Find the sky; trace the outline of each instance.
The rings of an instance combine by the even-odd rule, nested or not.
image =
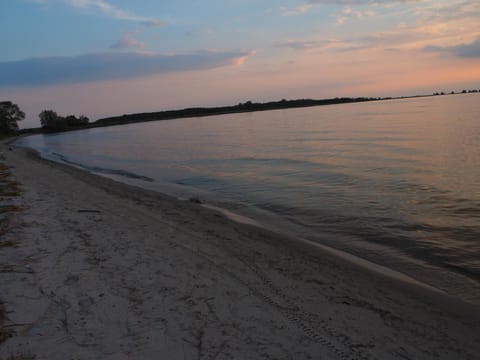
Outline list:
[[[151,0],[0,0],[0,33],[2,37],[0,56],[0,99],[16,102],[27,115],[21,127],[39,127],[38,113],[46,109],[52,109],[63,115],[83,113],[93,120],[107,116],[198,106],[216,106],[236,104],[240,102],[306,98],[327,98],[341,96],[397,96],[480,88],[480,0]]]

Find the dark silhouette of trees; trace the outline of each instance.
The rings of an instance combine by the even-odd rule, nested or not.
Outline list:
[[[43,110],[39,115],[40,120],[42,128],[47,131],[52,132],[66,131],[67,130],[78,128],[88,125],[89,121],[88,117],[82,115],[78,118],[73,115],[69,115],[65,117],[59,116],[55,111],[51,110]]]
[[[12,134],[18,132],[18,126],[17,122],[23,120],[25,117],[25,113],[15,104],[10,101],[4,101],[0,103],[0,134]]]
[[[88,117],[81,115],[81,116],[77,118],[77,117],[73,115],[70,115],[65,118],[66,122],[66,124],[70,127],[77,127],[86,125],[90,122],[89,121]]]
[[[380,100],[376,98],[350,98],[342,97],[344,98],[323,99],[319,100],[309,99],[285,100],[261,103],[257,103],[250,101],[231,106],[216,107],[208,108],[189,108],[178,110],[171,110],[148,113],[126,114],[125,115],[99,119],[92,125],[98,127],[103,126],[116,125],[140,122],[164,120],[189,117],[197,117],[246,112],[274,110],[276,109],[299,108],[304,107],[347,103],[371,101]]]
[[[50,131],[60,131],[65,127],[66,123],[64,119],[65,118],[60,117],[55,111],[51,110],[43,110],[39,115],[40,120],[42,128],[45,130]]]
[[[249,101],[230,106],[212,107],[208,108],[196,107],[174,110],[168,110],[155,112],[143,113],[127,114],[99,119],[91,124],[88,118],[83,115],[77,117],[73,115],[69,115],[65,117],[60,116],[52,110],[44,110],[39,115],[42,128],[40,131],[52,132],[65,131],[86,128],[91,128],[151,121],[166,120],[189,117],[198,117],[237,113],[282,109],[339,104],[398,99],[422,97],[431,95],[414,95],[416,96],[393,97],[340,97],[325,99],[301,99],[291,100],[283,99],[279,101],[273,101],[261,103]],[[464,90],[460,93],[480,92],[480,90]],[[437,92],[432,95],[445,95],[448,93],[442,92]],[[33,132],[23,129],[22,133]],[[457,94],[453,90],[450,94]],[[38,129],[30,129],[34,131]]]

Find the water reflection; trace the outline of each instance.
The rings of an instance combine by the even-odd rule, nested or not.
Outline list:
[[[173,183],[213,192],[224,202],[239,202],[272,211],[300,227],[303,236],[351,251],[388,266],[405,267],[406,259],[450,271],[449,286],[462,286],[452,273],[461,273],[469,278],[470,295],[479,299],[480,218],[480,131],[478,94],[449,96],[275,111],[148,123],[81,131],[54,136],[38,136],[25,139],[25,143],[38,148],[49,154],[58,153],[75,162],[98,168],[120,169],[154,179],[160,189],[161,183]]]

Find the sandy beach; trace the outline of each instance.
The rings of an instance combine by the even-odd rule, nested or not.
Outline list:
[[[192,201],[182,201],[168,196],[129,186],[70,167],[43,160],[27,150],[15,148],[11,151],[2,146],[7,159],[2,162],[12,167],[13,178],[21,184],[22,194],[13,198],[2,196],[2,206],[13,204],[22,210],[10,214],[10,229],[1,239],[14,245],[0,247],[0,300],[6,315],[0,325],[12,335],[0,344],[0,359],[374,359],[478,359],[480,352],[480,309],[429,288],[373,270],[325,250],[249,224],[236,223],[217,211]]]

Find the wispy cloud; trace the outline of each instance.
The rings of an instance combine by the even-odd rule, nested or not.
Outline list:
[[[466,18],[474,18],[478,19],[480,15],[480,2],[472,0],[452,0],[448,1],[443,1],[431,2],[422,7],[416,8],[416,15],[421,17],[425,20],[430,22],[437,21],[443,21],[462,20]]]
[[[392,21],[392,29],[367,33],[360,33],[356,36],[339,36],[334,40],[316,38],[288,40],[278,43],[274,46],[307,52],[319,51],[342,52],[358,52],[375,50],[384,51],[407,51],[411,54],[420,53],[427,51],[453,55],[459,58],[478,58],[480,51],[480,29],[478,25],[478,18],[480,14],[480,2],[461,0],[437,1],[425,1],[420,5],[402,7],[400,14],[398,6],[392,11],[381,11],[378,15],[369,9],[360,8],[352,6],[343,6],[335,16],[337,24],[343,24],[346,20],[369,18],[373,21]],[[409,22],[402,22],[403,19],[409,19]]]
[[[146,26],[150,27],[163,25],[166,23],[156,18],[138,15],[130,11],[118,7],[105,0],[34,0],[35,2],[42,3],[64,3],[70,6],[81,9],[91,9],[99,12],[109,17],[120,20],[132,21],[141,23]]]
[[[295,16],[304,14],[308,12],[315,7],[315,5],[306,3],[298,6],[294,8],[290,8],[283,6],[279,7],[280,15],[285,16]]]
[[[455,56],[463,58],[480,58],[480,37],[474,41],[475,42],[453,46],[447,46],[443,47],[439,46],[426,46],[423,50],[427,51],[446,53],[444,52],[449,53]]]
[[[352,7],[348,6],[343,8],[341,12],[336,16],[336,23],[340,25],[344,24],[347,20],[352,19],[358,19],[356,20],[370,18],[376,15],[375,11],[367,10],[363,11],[359,10],[353,10]]]
[[[308,0],[307,3],[310,4],[318,4],[341,5],[378,5],[396,3],[412,3],[426,1],[424,0]]]
[[[338,24],[343,24],[348,20],[369,18],[373,21],[390,21],[392,25],[391,29],[363,34],[351,37],[339,37],[336,45],[327,48],[336,51],[356,51],[376,49],[380,50],[415,51],[422,52],[423,50],[449,52],[459,57],[474,57],[476,53],[477,42],[480,37],[480,29],[478,25],[478,19],[480,15],[480,2],[464,0],[425,0],[414,6],[404,6],[389,10],[376,12],[352,6],[344,6],[334,17]],[[300,40],[289,47],[299,49],[303,48],[300,44],[305,43],[304,49],[309,50],[314,44],[322,44],[322,40],[310,40],[306,42]]]
[[[118,41],[111,46],[111,48],[116,49],[125,49],[140,48],[140,49],[145,47],[145,45],[138,40],[134,38],[134,34],[131,32],[127,32],[123,34],[123,35]]]
[[[335,40],[298,40],[288,39],[290,40],[283,41],[276,44],[275,43],[275,47],[283,48],[287,48],[295,50],[309,51],[318,50],[323,50],[342,46],[345,43]]]
[[[27,86],[90,82],[100,80],[111,80],[145,76],[160,73],[218,68],[225,66],[242,64],[248,56],[253,55],[253,52],[226,52],[200,51],[195,53],[170,55],[131,52],[99,53],[68,57],[49,57],[7,62],[0,62],[0,86]]]

